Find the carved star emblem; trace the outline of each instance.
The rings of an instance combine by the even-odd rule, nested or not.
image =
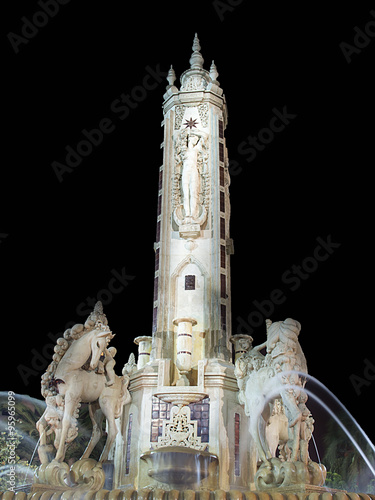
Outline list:
[[[194,121],[191,117],[188,121],[187,119],[186,122],[184,124],[187,129],[188,126],[191,130],[194,126],[195,128],[197,127],[196,123],[197,125],[197,119],[194,119]]]

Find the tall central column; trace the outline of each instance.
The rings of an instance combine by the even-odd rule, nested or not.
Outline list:
[[[229,234],[229,222],[230,214],[228,161],[224,133],[227,123],[227,110],[224,94],[217,79],[218,73],[213,61],[209,71],[203,69],[203,60],[197,35],[195,35],[189,69],[180,76],[180,90],[174,85],[176,76],[171,66],[167,79],[168,84],[163,103],[164,121],[163,162],[159,174],[159,189],[155,251],[155,269],[152,346],[151,359],[170,358],[176,362],[176,333],[178,328],[176,319],[188,317],[194,319],[191,360],[193,366],[202,358],[216,358],[231,361],[231,345],[229,341],[231,334],[230,261],[233,246]]]

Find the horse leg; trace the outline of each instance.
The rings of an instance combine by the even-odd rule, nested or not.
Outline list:
[[[294,434],[293,439],[293,445],[292,450],[291,461],[297,461],[299,457],[300,443],[300,434],[301,422],[300,420],[294,425],[293,430]]]
[[[41,446],[46,444],[46,438],[45,431],[47,427],[47,424],[44,418],[44,415],[37,421],[36,426],[36,427],[40,437],[39,439],[39,443]]]
[[[280,391],[280,393],[284,406],[287,412],[288,422],[289,427],[293,427],[299,422],[300,422],[302,417],[302,413],[300,409],[297,404],[296,398],[293,391],[287,390]]]
[[[256,421],[251,421],[251,416],[250,419],[250,425],[249,427],[250,433],[256,445],[259,457],[262,461],[268,465],[269,463],[263,447],[259,432],[258,422]]]
[[[259,416],[259,421],[258,428],[260,432],[260,441],[261,439],[263,449],[266,455],[267,459],[272,459],[272,454],[270,450],[269,444],[266,437],[266,428],[272,414],[273,406],[273,402],[266,404],[260,417]]]
[[[46,430],[48,426],[47,422],[45,420],[43,415],[38,421],[36,424],[36,427],[38,431],[40,436],[39,440],[38,453],[41,464],[48,463],[47,445],[46,434]]]
[[[260,416],[258,423],[258,427],[259,437],[261,444],[262,448],[267,459],[269,461],[272,457],[266,436],[266,427],[267,423],[262,416],[261,418]]]
[[[99,464],[107,460],[109,452],[112,446],[118,431],[116,424],[114,415],[116,402],[114,398],[108,397],[99,398],[99,403],[103,413],[106,418],[107,424],[107,438],[105,446],[99,459]]]
[[[66,443],[65,443],[70,425],[71,425],[74,413],[78,405],[80,400],[79,396],[66,392],[65,397],[64,413],[63,415],[61,432],[60,436],[58,449],[55,458],[56,461],[61,462],[64,460],[66,448]]]
[[[282,457],[286,462],[287,458],[287,448],[289,436],[289,432],[290,428],[288,426],[288,422],[285,414],[284,417],[286,418],[281,418],[281,415],[279,415],[280,420],[279,421],[279,447],[278,445],[279,453],[279,457]]]
[[[82,459],[89,458],[93,450],[103,434],[102,428],[103,414],[100,408],[98,401],[89,404],[89,415],[93,426],[92,428],[92,432],[90,440],[81,458]]]
[[[291,461],[297,461],[299,455],[300,443],[301,422],[302,418],[302,413],[297,403],[297,398],[294,391],[284,390],[280,392],[284,406],[285,407],[288,420],[289,431],[291,435],[290,437],[291,445]]]

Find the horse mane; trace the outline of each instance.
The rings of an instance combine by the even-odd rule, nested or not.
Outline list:
[[[298,336],[300,332],[301,325],[297,322],[288,318],[284,321],[278,324],[279,334],[280,340],[285,343],[289,346],[295,346],[298,342]]]
[[[298,321],[288,318],[286,320],[280,323],[279,327],[280,335],[280,339],[290,347],[292,347],[295,351],[301,364],[298,368],[299,370],[307,373],[307,365],[305,356],[303,352],[300,344],[298,338],[301,329],[301,325]],[[294,368],[297,369],[297,367]]]
[[[58,383],[54,376],[58,366],[61,360],[74,342],[93,330],[98,321],[105,325],[109,325],[106,316],[103,312],[102,302],[98,301],[95,306],[93,311],[88,317],[84,324],[78,323],[70,328],[66,329],[62,337],[57,339],[54,349],[54,354],[52,357],[52,361],[49,365],[46,371],[42,376],[41,385],[41,392],[44,398],[48,396],[54,396],[58,394]]]

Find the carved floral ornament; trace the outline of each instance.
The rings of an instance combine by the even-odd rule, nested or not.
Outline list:
[[[205,128],[208,126],[209,107],[207,103],[203,103],[198,106],[194,105],[193,107],[198,111],[199,119],[200,117],[201,126]],[[175,107],[175,130],[180,130],[184,116],[187,109],[192,108],[186,105],[180,105]]]
[[[191,420],[190,410],[189,406],[181,405],[172,407],[170,421],[163,421],[163,429],[162,436],[159,437],[157,447],[158,448],[169,446],[180,446],[190,448],[197,450],[204,450],[208,446],[204,443],[200,443],[202,438],[198,437],[197,422]]]
[[[207,79],[202,76],[198,75],[192,75],[183,79],[183,83],[180,90],[183,91],[191,91],[204,90],[206,89],[208,84]]]

